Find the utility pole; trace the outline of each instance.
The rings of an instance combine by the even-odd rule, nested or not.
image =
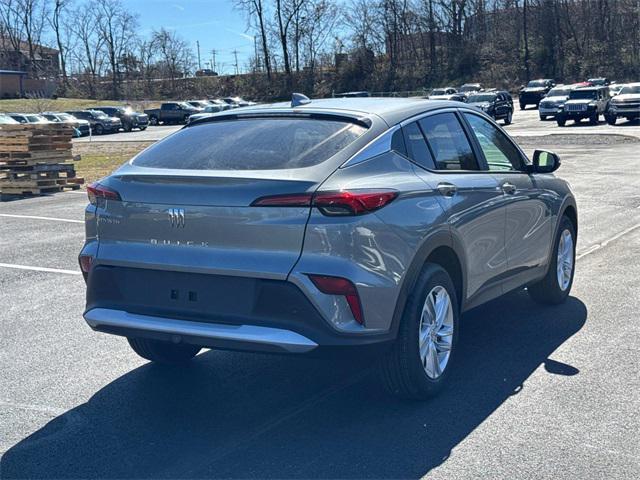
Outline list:
[[[216,72],[216,57],[217,51],[214,49],[212,49],[211,51],[212,57],[212,62],[211,60],[213,72]]]
[[[261,70],[261,65],[258,53],[257,37],[255,36],[253,37],[254,43],[254,48],[255,64],[255,68],[256,72],[262,71]]]
[[[198,68],[200,71],[201,67],[201,60],[200,49],[200,45],[199,40],[196,41],[197,47],[198,64]]]
[[[239,73],[238,67],[238,63],[237,50],[234,49],[232,53],[233,53],[235,60],[235,74],[238,75]]]

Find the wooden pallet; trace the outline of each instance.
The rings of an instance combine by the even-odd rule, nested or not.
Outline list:
[[[19,195],[35,195],[58,192],[64,189],[78,189],[85,179],[76,177],[74,165],[68,162],[81,158],[72,154],[72,142],[73,130],[70,126],[62,124],[21,124],[19,125],[0,125],[0,192],[3,197]]]

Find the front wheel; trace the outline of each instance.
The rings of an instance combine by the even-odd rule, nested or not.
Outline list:
[[[383,385],[391,394],[404,398],[425,399],[435,395],[442,389],[450,373],[452,361],[456,354],[459,312],[455,287],[448,273],[438,265],[428,263],[420,274],[405,310],[394,344],[381,361],[380,370]]]
[[[153,126],[157,126],[159,123],[159,119],[155,116],[151,116],[149,119],[149,124]]]
[[[576,234],[575,227],[566,215],[561,218],[559,230],[554,241],[554,247],[546,276],[538,282],[528,287],[528,291],[530,295],[536,302],[544,304],[558,304],[564,302],[568,295],[571,289],[574,276],[575,256]]]
[[[201,347],[189,344],[176,344],[168,342],[142,338],[127,338],[129,344],[134,351],[141,357],[154,362],[166,365],[179,365],[184,364],[197,355]]]
[[[545,115],[540,115],[540,119],[541,121],[545,121],[547,118],[547,116]]]
[[[597,125],[599,120],[599,116],[597,112],[596,112],[589,117],[589,121],[591,125]]]
[[[520,105],[520,110],[525,110],[526,106],[526,104],[525,104],[521,102],[520,101],[519,107]]]
[[[95,133],[96,135],[100,135],[104,134],[104,127],[100,124],[96,124],[95,127]]]
[[[615,125],[617,121],[617,116],[613,115],[606,115],[605,118],[606,122],[610,125]]]
[[[556,121],[558,126],[563,127],[566,125],[566,119],[564,118],[557,118]]]
[[[512,122],[512,117],[513,113],[510,109],[510,111],[508,111],[507,115],[504,120],[504,125],[510,125]]]

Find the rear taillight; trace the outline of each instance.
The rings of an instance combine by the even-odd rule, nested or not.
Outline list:
[[[339,277],[318,275],[309,275],[309,277],[319,291],[325,294],[332,295],[337,295],[344,296],[349,306],[355,320],[362,325],[364,322],[362,309],[358,293],[354,284],[347,279]]]
[[[79,262],[81,271],[86,282],[87,279],[93,263],[93,256],[89,255],[80,255],[79,258]]]
[[[262,197],[253,202],[251,206],[286,207],[304,207],[313,206],[318,208],[326,216],[348,216],[365,214],[379,209],[387,205],[397,197],[398,192],[391,190],[347,190],[335,192],[318,192],[314,194],[304,194],[278,195]]]
[[[87,188],[87,192],[89,200],[92,205],[97,205],[101,199],[106,200],[122,200],[118,192],[112,189],[100,184],[96,182],[91,184]]]
[[[396,191],[384,190],[386,191],[351,191],[329,192],[320,192],[315,195],[313,199],[313,205],[318,208],[324,215],[359,215],[368,213],[379,209],[388,204],[396,198],[398,194]]]

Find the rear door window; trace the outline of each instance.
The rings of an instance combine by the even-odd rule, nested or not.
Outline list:
[[[434,161],[421,130],[417,122],[415,122],[408,125],[403,128],[407,153],[408,157],[416,163],[426,169],[434,169],[435,167]]]
[[[344,121],[302,118],[282,117],[284,118],[253,118],[216,121],[186,128],[145,150],[134,159],[133,164],[144,167],[195,170],[265,170],[302,168],[317,165],[327,160],[347,146],[366,131],[365,127]]]
[[[447,112],[428,116],[419,121],[420,126],[433,153],[436,170],[479,170],[472,148],[466,135],[458,119],[454,113]]]

